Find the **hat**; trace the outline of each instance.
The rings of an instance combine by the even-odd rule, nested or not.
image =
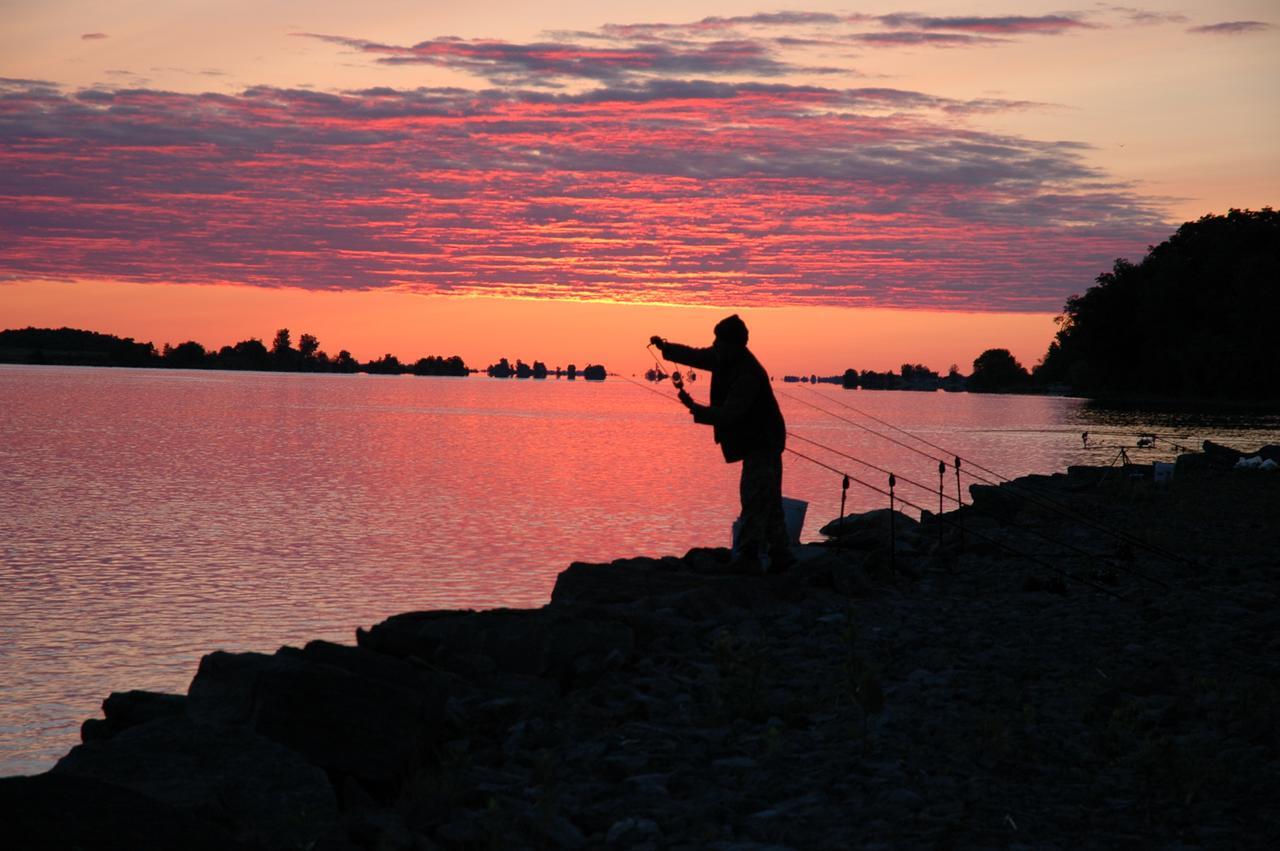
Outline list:
[[[715,335],[717,339],[743,346],[747,345],[748,337],[748,330],[745,324],[738,315],[734,314],[720,321],[714,328]]]

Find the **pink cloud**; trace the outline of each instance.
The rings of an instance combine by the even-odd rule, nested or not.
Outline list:
[[[1118,256],[1136,256],[1168,228],[1150,204],[1084,164],[1081,147],[981,132],[957,124],[966,114],[1018,104],[954,101],[909,91],[658,80],[569,95],[520,90],[380,89],[335,94],[259,87],[234,95],[98,89],[69,92],[12,80],[0,90],[0,277],[219,283],[335,289],[404,288],[426,292],[727,304],[816,304],[1052,311]]]

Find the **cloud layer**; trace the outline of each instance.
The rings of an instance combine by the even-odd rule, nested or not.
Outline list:
[[[1157,213],[1131,191],[1086,167],[1078,144],[1041,142],[964,128],[968,117],[1026,105],[993,100],[956,101],[890,88],[839,89],[778,83],[649,80],[619,83],[571,94],[522,89],[377,89],[339,94],[259,87],[234,96],[129,89],[68,92],[31,81],[7,81],[0,89],[0,276],[12,278],[94,278],[338,289],[407,288],[427,292],[713,304],[814,304],[1051,311],[1118,255],[1132,255],[1165,231]]]
[[[405,288],[424,292],[710,304],[823,304],[994,310],[1056,310],[1118,256],[1134,256],[1169,232],[1156,201],[1088,166],[1086,146],[983,130],[988,115],[1043,105],[995,98],[956,100],[898,88],[848,85],[866,78],[850,65],[895,49],[990,48],[1026,40],[1079,37],[1110,27],[1189,26],[1185,15],[1098,4],[1088,11],[1032,16],[865,14],[789,11],[675,22],[613,23],[586,32],[555,32],[525,43],[440,36],[400,45],[342,35],[298,33],[331,60],[351,54],[375,67],[414,65],[468,74],[478,86],[326,92],[258,86],[236,94],[185,94],[145,89],[145,78],[123,70],[108,71],[117,86],[73,91],[31,80],[0,81],[0,279],[79,278],[339,289]],[[1192,27],[1196,33],[1241,34],[1270,25],[1242,20]]]

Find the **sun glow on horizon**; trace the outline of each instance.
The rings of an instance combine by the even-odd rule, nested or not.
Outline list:
[[[210,349],[253,337],[269,342],[278,328],[315,335],[330,356],[345,348],[360,361],[390,353],[407,362],[427,355],[460,356],[472,367],[482,368],[502,357],[544,361],[550,367],[599,362],[620,373],[640,372],[651,365],[645,344],[652,333],[695,345],[709,345],[713,324],[729,312],[742,315],[751,330],[751,345],[773,374],[834,374],[849,368],[895,371],[902,363],[922,363],[943,373],[953,362],[967,373],[974,358],[987,348],[1008,348],[1029,368],[1043,355],[1055,330],[1052,314],[806,307],[698,306],[587,301],[430,296],[391,290],[356,292],[232,286],[129,284],[97,281],[75,283],[36,282],[0,284],[0,323],[6,327],[79,327],[152,343],[158,347],[193,340]]]

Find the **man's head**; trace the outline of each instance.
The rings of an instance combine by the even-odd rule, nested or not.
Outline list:
[[[714,328],[715,338],[713,347],[721,357],[732,356],[745,349],[748,341],[748,330],[745,324],[738,315],[734,314],[720,321]]]

